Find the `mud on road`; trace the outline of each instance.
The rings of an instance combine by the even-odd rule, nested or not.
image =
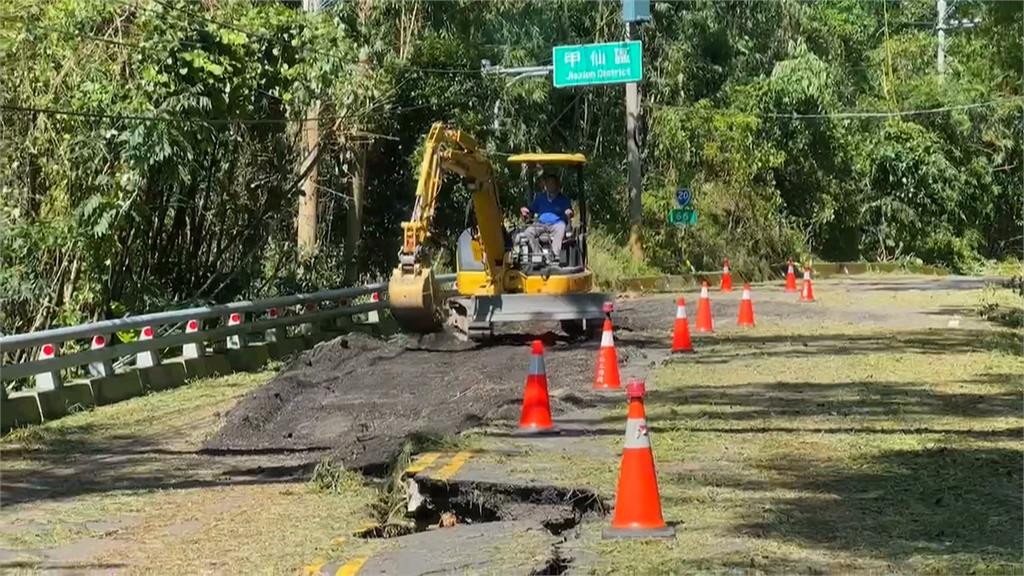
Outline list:
[[[407,438],[417,433],[447,435],[497,420],[517,420],[532,340],[538,337],[545,342],[547,375],[553,395],[552,408],[555,414],[571,407],[564,405],[591,388],[598,341],[573,341],[535,325],[508,325],[496,339],[486,344],[464,343],[444,333],[421,336],[397,335],[385,340],[355,332],[322,343],[300,355],[267,385],[253,392],[230,411],[221,430],[206,445],[207,450],[264,453],[282,451],[306,454],[311,461],[326,455],[352,469],[374,472],[391,462]],[[620,362],[645,362],[645,348],[668,335],[665,319],[671,319],[674,309],[663,311],[665,300],[624,302],[615,316]]]

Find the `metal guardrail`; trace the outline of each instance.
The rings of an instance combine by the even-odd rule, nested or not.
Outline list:
[[[386,308],[386,282],[362,286],[233,303],[160,312],[0,337],[0,352],[50,346],[58,353],[63,343],[101,336],[106,337],[115,332],[151,328],[155,333],[152,339],[124,343],[62,355],[56,353],[50,358],[34,358],[24,362],[0,365],[0,383],[33,376],[152,351],[263,332],[271,329],[299,325],[315,325],[327,320]],[[216,318],[227,318],[234,314],[265,314],[272,309],[283,309],[301,305],[305,309],[300,313],[202,330],[201,321]],[[183,325],[190,321],[198,321],[201,328],[192,332],[173,332],[160,335],[156,328],[166,325]],[[381,295],[381,300],[349,305],[349,300],[376,293]],[[454,282],[455,274],[437,275],[439,283]]]

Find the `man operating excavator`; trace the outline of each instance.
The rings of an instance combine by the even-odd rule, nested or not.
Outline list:
[[[529,241],[533,253],[538,254],[542,253],[538,238],[543,234],[549,234],[552,254],[554,259],[553,266],[558,266],[558,260],[567,225],[573,214],[570,199],[561,194],[561,182],[557,175],[546,171],[540,178],[542,193],[537,193],[529,207],[522,207],[520,211],[524,218],[528,218],[533,214],[537,215],[537,220],[527,227],[523,232],[524,237]]]

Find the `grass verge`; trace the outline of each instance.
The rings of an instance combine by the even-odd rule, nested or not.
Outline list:
[[[673,361],[657,371],[648,404],[666,519],[678,523],[678,539],[661,543],[605,542],[592,531],[586,536],[600,555],[597,572],[639,571],[648,573],[749,570],[756,572],[837,572],[1022,573],[1022,484],[1024,420],[1021,416],[1023,359],[1006,342],[1021,340],[1021,331],[898,330],[876,327],[847,328],[852,333],[836,336],[833,328],[800,325],[798,329],[752,334],[734,333],[707,342],[695,357]]]
[[[275,464],[286,471],[285,455],[212,457],[198,451],[204,440],[218,428],[224,415],[243,395],[270,380],[272,371],[196,381],[188,385],[79,413],[35,427],[13,431],[2,439],[4,509],[0,540],[0,571],[32,573],[49,568],[113,570],[128,573],[293,573],[309,561],[369,553],[379,545],[349,536],[369,521],[369,506],[375,497],[374,491],[345,471],[322,469],[316,485],[274,479]]]

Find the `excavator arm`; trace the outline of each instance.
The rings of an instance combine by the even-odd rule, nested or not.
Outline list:
[[[464,178],[471,192],[480,241],[484,254],[483,263],[488,282],[486,288],[490,294],[501,294],[505,254],[502,217],[493,178],[493,168],[489,160],[481,153],[475,140],[466,133],[434,123],[427,138],[421,163],[414,207],[410,219],[401,224],[403,237],[398,266],[394,269],[389,284],[389,298],[392,314],[403,329],[415,332],[431,332],[442,328],[444,317],[444,295],[437,284],[432,267],[432,255],[427,244],[445,174],[456,174]]]

